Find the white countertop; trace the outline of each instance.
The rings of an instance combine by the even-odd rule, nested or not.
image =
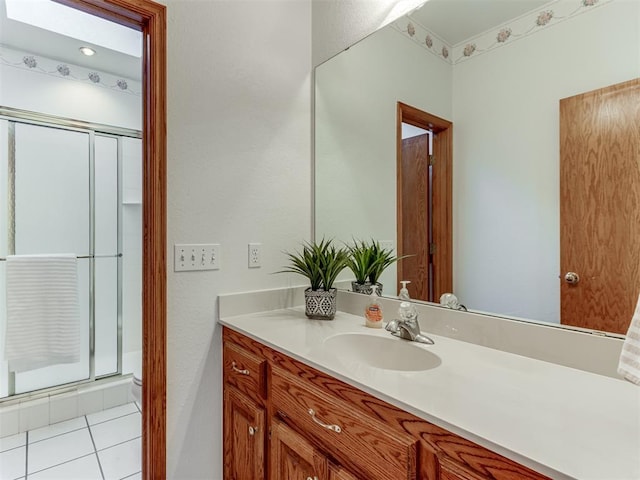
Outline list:
[[[220,323],[411,413],[551,477],[561,479],[640,480],[640,388],[628,382],[443,337],[424,332],[435,340],[435,345],[414,345],[439,355],[442,363],[431,370],[412,372],[384,370],[340,360],[323,348],[323,342],[333,335],[354,332],[393,338],[388,331],[366,328],[362,317],[340,312],[333,321],[312,321],[305,317],[303,308],[294,308],[219,319]]]

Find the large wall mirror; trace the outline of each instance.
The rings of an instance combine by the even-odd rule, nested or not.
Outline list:
[[[401,140],[416,133],[401,133],[397,120],[400,103],[452,123],[450,226],[452,291],[469,310],[506,317],[580,327],[616,334],[625,334],[640,291],[640,165],[638,139],[640,135],[640,3],[636,0],[520,0],[432,0],[315,68],[315,238],[328,237],[344,242],[373,238],[407,255],[399,246],[397,166]],[[397,271],[394,265],[382,276],[385,294],[396,295]],[[404,233],[421,227],[403,223]]]

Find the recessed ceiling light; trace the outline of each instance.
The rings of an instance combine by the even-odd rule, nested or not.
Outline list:
[[[87,56],[93,56],[96,52],[92,48],[88,47],[80,47],[79,49],[81,53]]]

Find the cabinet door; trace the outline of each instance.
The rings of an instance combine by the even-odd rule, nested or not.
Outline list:
[[[358,478],[353,475],[348,471],[341,467],[331,464],[329,468],[329,480],[358,480]]]
[[[264,453],[265,439],[265,411],[247,397],[231,387],[225,385],[224,398],[224,480],[265,480],[265,457]]]
[[[445,457],[440,457],[440,467],[439,469],[440,473],[439,480],[489,480],[489,478],[468,470],[468,469],[462,467]],[[523,478],[518,476],[506,476],[503,478]]]
[[[275,480],[327,480],[328,460],[305,439],[281,422],[274,420],[272,424],[271,435],[271,472],[270,479]]]

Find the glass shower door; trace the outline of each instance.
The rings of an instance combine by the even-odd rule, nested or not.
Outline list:
[[[91,254],[91,202],[90,191],[91,167],[90,133],[35,125],[14,123],[15,145],[15,215],[8,223],[9,235],[9,254],[23,255],[34,254],[74,254],[85,257]],[[90,302],[91,258],[78,258],[77,262],[78,270],[78,289],[81,331],[81,347],[80,362],[71,364],[61,364],[15,374],[15,394],[22,393],[90,378],[90,319],[92,306]],[[13,242],[15,251],[11,252]],[[13,223],[15,230],[11,232]]]

